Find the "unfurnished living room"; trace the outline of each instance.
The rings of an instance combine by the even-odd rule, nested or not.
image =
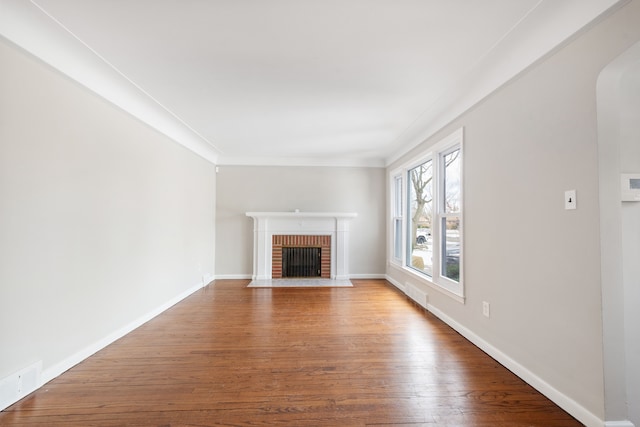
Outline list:
[[[0,0],[0,426],[47,426],[539,426],[640,427],[640,117],[640,0]]]

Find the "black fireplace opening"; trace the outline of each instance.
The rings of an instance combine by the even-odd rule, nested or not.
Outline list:
[[[282,247],[282,278],[309,277],[321,277],[321,248],[317,247]]]

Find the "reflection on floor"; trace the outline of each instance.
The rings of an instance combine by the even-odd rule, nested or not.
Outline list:
[[[353,286],[350,280],[346,279],[322,279],[312,278],[308,279],[300,278],[292,278],[288,279],[278,279],[258,280],[254,280],[246,287],[263,287],[267,288],[280,287],[351,287]]]

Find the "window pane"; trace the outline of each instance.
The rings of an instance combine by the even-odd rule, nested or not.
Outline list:
[[[394,199],[393,212],[394,210],[393,239],[394,244],[393,247],[394,258],[400,260],[402,257],[402,237],[403,233],[402,228],[402,217],[403,209],[402,202],[403,196],[402,192],[403,184],[402,176],[395,176],[393,183]]]
[[[406,264],[431,276],[432,274],[432,242],[431,235],[433,208],[433,196],[432,183],[433,177],[432,160],[426,162],[408,171],[409,185],[409,210],[411,215],[409,229],[409,236],[407,245],[409,248],[408,252],[410,256]]]
[[[457,282],[459,281],[460,269],[460,218],[456,217],[450,217],[448,218],[443,218],[441,230],[442,230],[442,258],[441,275]]]
[[[399,176],[394,178],[394,197],[395,195],[394,204],[394,216],[398,217],[402,216],[403,209],[402,208],[402,178]]]
[[[394,258],[399,259],[402,257],[402,220],[399,218],[394,219]]]
[[[444,199],[444,211],[447,213],[460,213],[461,190],[461,173],[460,169],[461,163],[460,154],[460,150],[458,149],[444,156]]]

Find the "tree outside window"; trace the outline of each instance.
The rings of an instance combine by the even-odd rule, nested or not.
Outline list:
[[[409,256],[407,261],[409,266],[419,270],[430,276],[432,275],[432,252],[433,248],[431,234],[432,227],[433,203],[433,190],[432,186],[433,176],[433,163],[431,159],[425,162],[408,171],[408,176],[411,183],[409,197],[411,221],[410,221],[409,244]]]
[[[460,259],[460,207],[461,203],[460,166],[460,150],[459,148],[440,156],[441,179],[437,179],[438,175],[434,175],[434,163],[432,159],[428,160],[413,168],[408,170],[408,177],[410,182],[409,193],[409,205],[411,218],[409,233],[407,265],[429,276],[433,275],[434,246],[433,232],[434,228],[434,212],[438,212],[438,218],[442,220],[440,227],[440,236],[436,241],[441,248],[437,256],[441,260],[440,275],[454,281],[459,281]],[[434,183],[438,186],[441,199],[434,208]]]

